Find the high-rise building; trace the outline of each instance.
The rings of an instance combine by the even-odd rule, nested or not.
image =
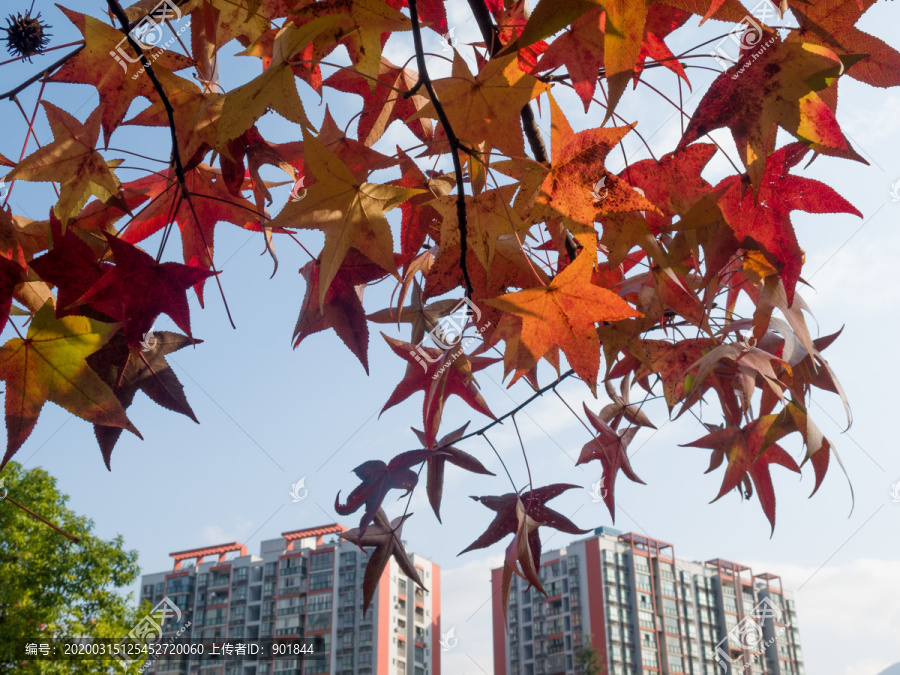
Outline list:
[[[339,523],[282,533],[280,538],[261,542],[260,556],[250,555],[239,542],[172,553],[174,570],[143,575],[141,597],[155,606],[165,597],[182,612],[176,624],[173,617],[164,622],[164,639],[184,629],[181,638],[219,638],[252,640],[277,637],[320,638],[323,648],[310,656],[261,660],[222,660],[209,657],[184,663],[160,658],[147,672],[189,675],[440,675],[440,566],[417,554],[409,555],[428,591],[424,591],[402,572],[392,557],[381,576],[374,599],[365,616],[362,611],[362,583],[369,554],[336,535],[347,530]]]
[[[565,548],[542,553],[540,577],[548,598],[514,575],[509,607],[508,632],[504,626],[501,585],[503,568],[492,570],[493,602],[494,675],[572,675],[595,671],[607,675],[734,675],[804,675],[793,595],[782,587],[779,577],[769,573],[754,575],[749,567],[720,559],[703,562],[676,559],[672,545],[633,533],[625,534],[608,527],[601,527],[590,537],[578,540]],[[591,657],[601,669],[588,669],[584,662]]]

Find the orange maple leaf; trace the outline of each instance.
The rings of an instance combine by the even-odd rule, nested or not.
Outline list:
[[[644,210],[658,213],[656,206],[607,169],[604,163],[608,154],[634,126],[590,129],[575,133],[555,99],[550,95],[552,159],[550,169],[529,160],[518,162],[501,162],[494,165],[499,171],[521,179],[524,186],[529,171],[542,171],[545,175],[539,189],[531,216],[533,223],[562,216],[564,225],[574,233],[593,232],[595,218],[605,214]]]
[[[47,101],[42,102],[55,140],[22,160],[6,178],[28,181],[60,182],[60,197],[53,209],[64,227],[76,216],[92,194],[105,202],[119,192],[120,184],[109,165],[95,148],[99,136],[103,106],[96,108],[83,124],[70,114]]]
[[[492,59],[481,69],[477,76],[473,76],[460,54],[455,52],[451,77],[435,80],[434,86],[441,104],[457,137],[475,148],[484,141],[509,156],[523,157],[524,153],[524,143],[520,115],[521,109],[532,99],[549,90],[550,86],[521,71],[514,55]],[[429,102],[407,122],[423,117],[438,118],[433,103]]]
[[[521,343],[530,350],[536,359],[540,358],[555,344],[562,350],[572,367],[595,394],[600,357],[600,345],[595,326],[597,322],[621,320],[642,316],[616,294],[591,283],[591,275],[596,256],[596,240],[588,235],[580,239],[585,248],[566,269],[552,280],[548,286],[533,288],[511,293],[486,301],[489,305],[523,317]]]
[[[103,128],[105,145],[108,146],[111,134],[121,123],[136,97],[143,97],[154,103],[159,103],[159,97],[150,78],[142,73],[135,78],[141,67],[136,55],[122,32],[90,16],[60,7],[62,11],[84,36],[85,43],[83,48],[47,80],[53,81],[94,85],[97,89],[103,110],[101,119]],[[189,67],[194,63],[190,58],[168,50],[158,50],[153,52],[153,63],[157,72],[176,71]],[[127,65],[121,54],[112,58],[121,52],[134,63]],[[187,129],[191,126],[180,125],[178,129]]]

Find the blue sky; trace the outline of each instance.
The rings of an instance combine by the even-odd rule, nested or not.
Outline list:
[[[305,289],[297,270],[310,258],[290,239],[275,239],[281,267],[273,280],[261,237],[222,223],[216,233],[216,260],[237,330],[231,328],[213,283],[207,285],[205,310],[192,299],[192,332],[205,343],[169,357],[201,424],[161,409],[140,393],[128,413],[146,440],[123,433],[107,473],[89,425],[52,404],[45,406],[36,430],[15,458],[27,467],[41,466],[56,477],[73,510],[93,517],[100,537],[122,534],[146,573],[169,569],[171,551],[237,540],[256,552],[260,541],[292,529],[339,520],[332,507],[338,489],[345,495],[357,483],[351,469],[369,458],[385,459],[418,446],[409,426],[421,427],[421,394],[378,416],[406,365],[389,352],[377,329],[400,338],[395,328],[370,325],[370,378],[333,332],[311,336],[294,352],[290,339]],[[900,203],[890,198],[891,185],[900,179],[900,94],[842,78],[838,118],[847,136],[871,166],[821,156],[801,174],[830,184],[865,215],[792,215],[807,260],[803,276],[812,286],[799,289],[815,315],[808,320],[815,336],[845,330],[826,354],[850,398],[855,422],[847,433],[838,397],[818,393],[810,408],[818,424],[839,450],[856,494],[852,511],[849,484],[835,464],[813,499],[811,469],[800,477],[776,466],[772,471],[779,505],[774,536],[755,498],[742,502],[735,492],[710,506],[721,482],[721,469],[707,476],[709,451],[677,447],[705,434],[689,415],[670,423],[660,401],[644,408],[660,430],[640,432],[631,447],[632,466],[647,486],[618,481],[616,527],[672,542],[679,557],[702,560],[723,557],[781,575],[796,594],[807,672],[872,675],[900,659],[900,608],[896,580],[900,575],[900,505],[889,494],[900,473],[893,423],[897,366],[893,351],[900,322],[894,288]],[[452,673],[491,673],[488,570],[500,563],[501,546],[456,557],[491,521],[491,512],[466,496],[507,492],[507,478],[468,475],[452,468],[447,472],[443,526],[437,523],[422,492],[415,494],[404,534],[411,548],[443,565],[444,630],[456,625],[457,648],[443,656]],[[579,451],[590,435],[559,398],[549,393],[517,416],[536,483],[569,482],[588,488],[600,478],[600,466],[573,467]],[[634,121],[658,155],[673,150],[682,132],[675,109],[643,86],[625,96],[617,113]],[[585,528],[612,524],[604,505],[593,503],[587,488],[561,496],[550,504]],[[489,369],[477,377],[491,409],[499,416],[532,394],[525,384],[506,390],[500,369]],[[91,87],[48,83],[45,97],[84,119],[98,101]],[[514,428],[508,423],[488,433],[519,486],[528,481]],[[11,199],[14,213],[46,219],[49,186],[17,183]],[[169,137],[160,130],[124,128],[113,135],[110,146],[131,149],[139,142],[164,159]],[[858,26],[895,46],[896,6],[879,1]],[[0,153],[18,158],[26,127],[18,110],[6,101]],[[675,53],[726,32],[728,25],[713,22],[698,30],[696,18],[668,40]],[[576,130],[599,125],[603,115],[595,105],[586,116],[573,92],[558,86],[553,90]],[[464,43],[479,39],[464,2],[447,3],[456,39]],[[447,405],[442,433],[471,420],[472,429],[488,421],[455,399]],[[300,140],[299,129],[270,112],[260,129],[273,142]],[[0,68],[0,86],[5,90],[62,53],[55,51],[40,61]],[[242,57],[221,66],[226,90],[258,71],[258,61]],[[38,2],[58,45],[78,37],[54,5]],[[327,90],[327,102],[340,127],[359,109],[359,98]],[[584,400],[595,412],[605,405],[576,382],[566,382],[557,391],[578,412]],[[376,147],[387,154],[418,142],[396,123]],[[499,475],[503,469],[485,442],[473,438],[463,446]],[[685,110],[693,111],[713,74],[689,70],[697,94],[684,90]],[[393,288],[387,281],[366,290],[366,310],[386,308]],[[316,94],[298,82],[308,115],[318,123],[325,111]],[[408,39],[391,39],[384,54],[400,64],[412,54]],[[651,83],[677,99],[675,76],[660,69],[649,75]],[[703,175],[714,184],[732,170],[719,154]],[[625,145],[630,162],[647,157],[633,133]],[[304,476],[309,498],[292,504],[289,489]],[[99,15],[102,2],[70,2],[67,7]],[[303,232],[299,238],[313,251],[321,247],[321,234]],[[568,534],[544,535],[547,549],[567,544]],[[38,86],[19,95],[24,109],[32,111]],[[52,138],[41,111],[36,131],[43,144]],[[171,239],[165,257],[181,261],[180,243]],[[288,197],[286,186],[276,191],[273,216]],[[730,133],[713,135],[736,158]],[[429,50],[443,55],[435,35],[426,31]],[[613,171],[624,168],[618,151],[606,162]],[[446,63],[432,57],[433,74],[446,73]],[[549,131],[548,107],[544,101],[540,125]],[[390,503],[389,515],[400,514],[405,502]],[[796,441],[786,447],[799,459],[803,451]],[[155,328],[174,328],[164,315]],[[551,370],[543,367],[542,382],[550,382]]]

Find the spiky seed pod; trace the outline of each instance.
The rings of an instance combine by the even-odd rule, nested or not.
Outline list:
[[[12,55],[16,55],[30,62],[32,56],[42,53],[49,43],[51,35],[44,31],[50,27],[40,20],[40,12],[34,17],[30,17],[30,12],[26,12],[24,16],[20,13],[14,16],[12,14],[7,17],[8,27],[0,29],[6,31],[7,35],[6,39],[8,52]]]

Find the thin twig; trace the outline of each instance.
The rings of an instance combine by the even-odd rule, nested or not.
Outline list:
[[[511,417],[548,391],[553,389],[566,379],[574,374],[574,370],[570,369],[558,377],[556,380],[540,389],[518,406],[480,429],[465,435],[455,442],[458,443],[477,435],[482,435],[491,428],[501,423],[506,419]]]
[[[529,486],[529,506],[531,505],[531,501],[533,497],[533,493],[534,489],[531,471],[523,441],[516,421],[513,414],[512,420],[520,445],[525,463],[528,476]]]

